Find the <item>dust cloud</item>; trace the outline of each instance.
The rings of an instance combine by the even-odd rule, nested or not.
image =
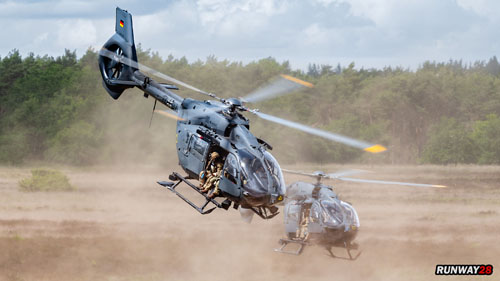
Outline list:
[[[435,265],[446,263],[455,264],[478,263],[496,265],[500,252],[498,237],[500,230],[500,168],[464,166],[452,167],[418,166],[410,167],[358,167],[375,171],[369,178],[423,182],[449,185],[449,189],[425,189],[330,182],[342,198],[353,203],[360,216],[361,228],[357,241],[363,252],[357,261],[348,261],[330,258],[325,250],[316,246],[308,247],[301,256],[284,255],[273,251],[279,239],[284,236],[282,214],[268,222],[254,217],[252,224],[244,223],[235,209],[217,210],[210,215],[202,216],[170,192],[157,185],[154,181],[167,179],[168,171],[181,169],[171,165],[160,170],[157,166],[126,167],[105,166],[80,169],[68,168],[64,170],[69,176],[72,184],[78,187],[77,192],[27,193],[18,191],[17,180],[30,173],[28,169],[0,168],[0,280],[334,280],[434,280]],[[354,167],[332,165],[322,167],[304,166],[291,168],[306,170],[319,168],[330,171]],[[286,178],[287,184],[303,178],[292,176]],[[335,253],[344,254],[338,248]]]

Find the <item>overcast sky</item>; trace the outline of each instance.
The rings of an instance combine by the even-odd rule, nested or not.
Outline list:
[[[177,57],[186,56],[191,62],[199,58],[203,60],[211,54],[219,58],[247,62],[271,56],[280,61],[289,60],[293,68],[306,68],[309,63],[346,65],[354,61],[357,67],[382,67],[388,65],[415,68],[426,60],[446,61],[450,59],[462,59],[466,62],[489,59],[500,51],[500,1],[488,0],[269,0],[161,0],[125,1],[90,0],[84,1],[30,0],[12,1],[0,0],[0,56],[4,57],[15,47],[24,55],[33,52],[38,55],[48,54],[54,56],[62,55],[65,48],[77,51],[80,57],[90,45],[97,50],[114,32],[115,7],[118,6],[132,13],[136,43],[142,43],[143,47],[159,52],[164,58],[171,54]]]

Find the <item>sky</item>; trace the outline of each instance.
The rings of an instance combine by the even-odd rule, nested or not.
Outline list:
[[[462,60],[467,63],[492,58],[500,49],[500,1],[490,0],[249,0],[161,0],[125,1],[31,0],[9,1],[0,0],[0,57],[4,57],[15,48],[25,55],[31,52],[40,55],[58,56],[63,54],[65,49],[75,50],[80,57],[90,47],[98,50],[114,32],[115,10],[116,6],[129,11],[133,15],[135,39],[143,48],[157,51],[164,59],[170,54],[178,58],[184,56],[191,62],[213,55],[217,58],[247,63],[272,56],[280,62],[288,60],[293,68],[307,69],[309,63],[337,65],[347,65],[354,61],[357,68],[381,68],[385,66],[416,68],[425,61],[435,61]]]

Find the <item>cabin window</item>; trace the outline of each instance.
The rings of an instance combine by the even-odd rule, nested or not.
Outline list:
[[[186,156],[190,153],[189,152],[191,149],[195,140],[194,135],[188,133],[186,137],[186,145],[183,151]]]
[[[204,141],[201,139],[197,138],[195,142],[194,143],[194,150],[198,152],[200,155],[204,155],[206,149],[208,144]]]

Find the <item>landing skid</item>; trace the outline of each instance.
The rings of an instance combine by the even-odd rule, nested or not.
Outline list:
[[[337,255],[333,254],[332,249],[333,247],[326,248],[332,258],[334,258],[348,260],[354,261],[355,260],[361,255],[361,251],[357,251],[359,252],[354,256],[351,254],[351,250],[358,250],[358,248],[359,248],[357,244],[348,244],[344,242],[344,246],[341,248],[345,248],[349,257],[347,258],[348,257],[335,256]]]
[[[169,177],[170,180],[177,181],[176,183],[167,181],[158,181],[157,183],[165,187],[169,190],[174,193],[183,200],[195,209],[201,214],[205,215],[210,213],[217,208],[222,208],[227,210],[232,203],[227,198],[224,202],[220,203],[213,199],[208,197],[208,195],[204,193],[192,183],[183,177],[179,173],[173,172]],[[175,189],[182,181],[196,191],[206,199],[205,203],[200,207],[188,199],[180,193]],[[216,206],[210,209],[206,210],[205,209],[209,203],[211,203]]]
[[[310,243],[303,239],[280,239],[278,243],[282,246],[280,248],[274,249],[274,251],[287,254],[297,255],[301,254],[305,246],[310,245]],[[351,252],[353,250],[358,250],[358,244],[350,244],[344,243],[344,245],[339,247],[346,249],[348,257],[336,256],[332,251],[332,246],[326,248],[332,258],[334,258],[354,261],[362,254],[360,250],[354,257]],[[289,244],[298,244],[299,248],[295,251],[287,251],[286,248]]]
[[[304,240],[281,239],[280,238],[279,242],[281,246],[280,248],[274,249],[274,251],[282,253],[295,255],[299,255],[302,253],[303,249],[306,245],[309,245],[309,243],[304,241]],[[288,251],[286,250],[286,246],[290,244],[298,244],[300,248],[295,251]]]

